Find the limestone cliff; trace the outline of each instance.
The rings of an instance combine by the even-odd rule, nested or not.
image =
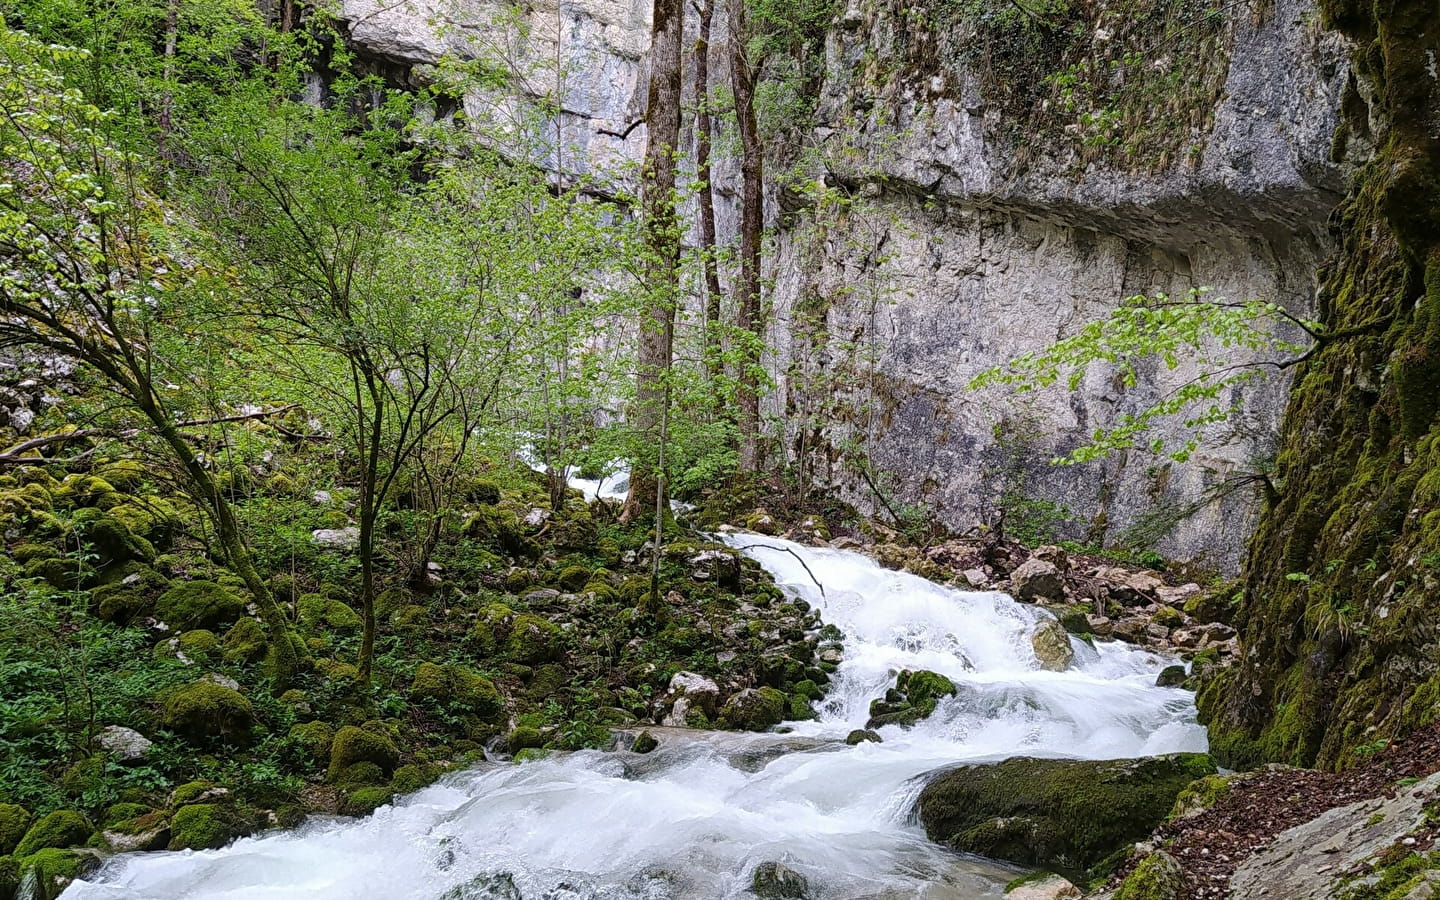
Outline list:
[[[990,516],[1003,496],[1012,518],[1059,526],[1064,537],[1136,543],[1233,571],[1259,505],[1253,488],[1229,489],[1272,458],[1287,382],[1278,377],[1236,392],[1234,418],[1184,465],[1140,451],[1090,468],[1050,469],[1044,460],[1081,442],[1090,432],[1194,376],[1189,368],[1155,372],[1128,392],[1099,372],[1075,396],[1059,389],[1019,405],[1013,397],[965,390],[973,374],[1065,335],[1132,294],[1205,285],[1230,298],[1272,300],[1300,312],[1312,306],[1316,269],[1331,247],[1324,223],[1344,184],[1329,152],[1346,72],[1342,52],[1306,0],[1261,0],[1238,5],[1185,0],[1051,4],[1035,19],[1001,0],[853,0],[823,36],[823,66],[779,116],[787,136],[773,144],[768,188],[773,239],[772,406],[785,452],[816,480],[836,486],[864,509],[926,507],[962,530]],[[532,92],[557,94],[561,112],[542,132],[561,132],[559,167],[623,178],[644,140],[638,105],[649,4],[641,0],[507,6],[482,0],[346,0],[342,9],[356,44],[380,58],[423,67],[449,52],[500,57],[525,76]],[[733,223],[733,166],[721,160],[721,232]],[[473,95],[463,103],[471,117],[502,117],[505,103]],[[807,185],[826,185],[841,207],[819,202]]]

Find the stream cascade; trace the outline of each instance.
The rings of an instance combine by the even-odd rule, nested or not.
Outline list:
[[[721,538],[759,561],[788,593],[811,604],[844,635],[844,655],[815,721],[787,723],[782,733],[759,734],[652,729],[661,741],[652,753],[582,751],[519,764],[491,762],[458,772],[361,820],[314,817],[297,829],[243,838],[220,850],[123,854],[65,892],[64,900],[382,900],[713,900],[750,897],[755,868],[773,861],[805,877],[812,900],[876,898],[947,900],[998,897],[1016,869],[953,853],[927,840],[911,812],[927,774],[954,764],[1026,755],[1106,759],[1207,749],[1190,692],[1155,686],[1156,674],[1174,661],[1118,643],[1090,644],[1072,637],[1076,658],[1065,672],[1044,671],[1033,652],[1029,635],[1046,613],[996,592],[965,592],[882,567],[861,554],[732,532]],[[866,726],[870,701],[883,695],[903,669],[935,671],[952,679],[960,689],[912,728],[883,727],[883,743],[844,744],[847,733]]]

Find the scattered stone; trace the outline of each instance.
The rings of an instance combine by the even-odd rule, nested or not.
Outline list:
[[[360,540],[360,529],[356,526],[348,526],[343,528],[329,529],[317,529],[312,532],[312,539],[314,543],[324,548],[345,551],[351,551],[357,548]]]
[[[1105,616],[1087,615],[1087,623],[1092,634],[1101,637],[1106,637],[1110,636],[1113,630],[1113,624],[1111,619]]]
[[[536,507],[529,510],[523,519],[522,524],[529,528],[534,529],[539,528],[545,524],[551,517],[551,511],[542,508]]]
[[[240,683],[236,680],[227,676],[217,673],[208,673],[200,679],[215,684],[233,691],[240,691]]]
[[[982,569],[976,568],[972,568],[962,571],[962,576],[970,586],[978,588],[984,588],[989,586],[991,582],[990,578]]]
[[[806,900],[809,896],[808,880],[801,874],[778,862],[766,862],[758,865],[753,874],[751,892],[762,900]]]
[[[154,743],[135,730],[119,726],[108,726],[102,730],[97,741],[103,749],[109,752],[115,760],[128,764],[138,763],[144,758],[153,746]]]
[[[1060,601],[1064,599],[1064,579],[1059,568],[1052,563],[1045,560],[1032,557],[1011,573],[1012,592],[1016,599],[1025,602],[1044,600]]]
[[[1031,551],[1031,559],[1038,559],[1053,564],[1061,573],[1069,570],[1069,562],[1067,553],[1063,548],[1053,545],[1044,545]]]
[[[1031,645],[1042,669],[1057,672],[1066,670],[1074,660],[1074,650],[1068,633],[1057,619],[1047,618],[1039,622],[1031,636]]]

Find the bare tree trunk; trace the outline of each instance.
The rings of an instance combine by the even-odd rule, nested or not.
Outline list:
[[[739,274],[736,284],[737,304],[737,325],[740,343],[737,408],[740,464],[742,471],[757,472],[761,465],[759,422],[759,370],[763,323],[761,319],[761,241],[764,217],[762,149],[755,112],[755,72],[746,53],[745,38],[748,30],[744,0],[730,0],[731,77],[742,155],[742,203],[740,229]]]
[[[700,10],[699,33],[693,52],[697,102],[696,125],[696,165],[697,173],[700,239],[705,291],[703,351],[707,370],[712,382],[718,380],[723,367],[719,333],[721,313],[721,292],[716,245],[716,227],[711,159],[713,132],[708,64],[713,21],[714,0],[704,0]]]
[[[676,294],[678,289],[679,243],[674,198],[680,120],[683,7],[681,0],[655,0],[653,10],[650,81],[646,116],[647,144],[642,178],[641,201],[646,247],[643,277],[651,301],[641,320],[634,424],[649,449],[659,447],[662,441],[668,378],[672,357]],[[655,507],[659,486],[657,461],[637,459],[621,519],[626,522],[648,514]]]
[[[160,132],[159,149],[162,158],[169,158],[169,142],[174,126],[174,96],[173,92],[174,60],[177,52],[179,19],[179,0],[169,0],[166,11],[163,78],[165,85],[160,101],[159,128]]]

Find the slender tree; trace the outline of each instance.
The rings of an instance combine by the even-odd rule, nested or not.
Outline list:
[[[739,274],[735,284],[736,300],[736,324],[739,335],[737,418],[741,470],[757,472],[761,464],[759,397],[761,332],[763,328],[761,302],[761,244],[764,221],[763,172],[763,149],[755,110],[756,62],[747,51],[746,41],[749,31],[746,0],[729,0],[730,16],[731,78],[737,125],[740,137],[742,187],[739,252]]]
[[[645,248],[642,276],[649,306],[641,318],[633,426],[647,450],[664,448],[669,398],[669,376],[672,363],[680,246],[675,207],[676,152],[678,147],[681,115],[683,6],[681,0],[654,0],[651,39],[651,67],[646,117],[647,143],[642,173],[641,198]],[[664,491],[659,457],[636,460],[622,517],[626,522],[647,514],[652,509],[662,509]]]
[[[716,224],[711,156],[714,126],[711,109],[711,95],[709,79],[709,53],[714,19],[714,0],[703,0],[699,10],[699,34],[692,53],[696,95],[695,152],[698,194],[700,246],[705,291],[703,314],[703,349],[707,373],[713,384],[721,374],[723,362],[720,344],[721,290],[717,249]]]

